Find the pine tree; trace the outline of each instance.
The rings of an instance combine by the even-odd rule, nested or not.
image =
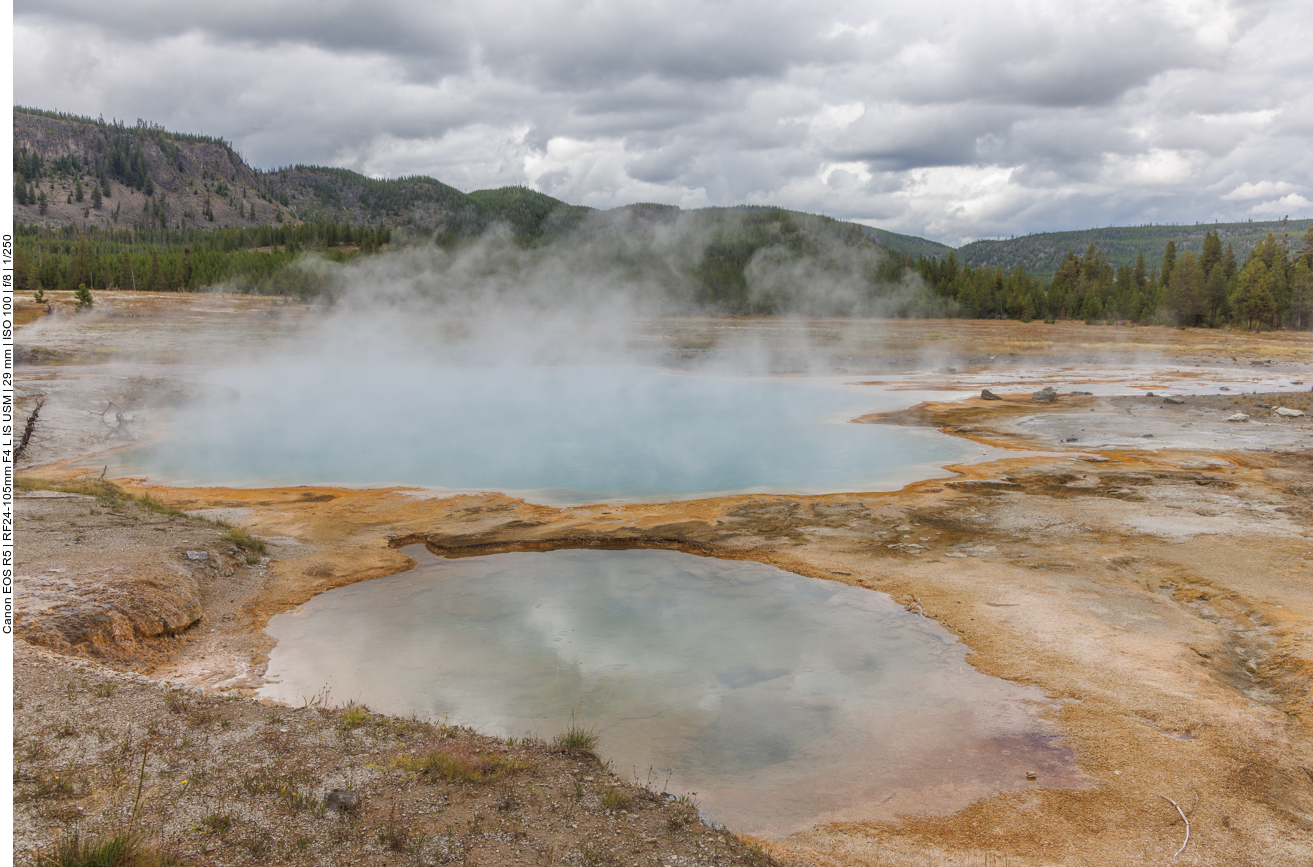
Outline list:
[[[1300,256],[1290,273],[1290,323],[1293,328],[1302,330],[1313,325],[1313,264],[1307,256]]]
[[[118,271],[117,285],[120,290],[131,288],[135,291],[136,287],[135,275],[132,272],[130,256],[126,246],[121,255]]]
[[[1172,310],[1179,324],[1198,325],[1204,311],[1204,275],[1198,259],[1192,251],[1187,251],[1174,265],[1171,271],[1171,277],[1165,292],[1165,302]]]
[[[16,180],[14,192],[14,200],[17,205],[25,205],[29,203],[27,196],[27,190],[20,175]]]
[[[1160,280],[1163,287],[1169,286],[1172,271],[1175,265],[1177,255],[1176,244],[1174,240],[1169,240],[1165,248],[1160,276]]]
[[[101,187],[104,198],[108,198],[112,196],[112,190],[110,181],[107,175],[102,174],[101,179]]]
[[[1262,324],[1272,316],[1275,307],[1271,290],[1271,272],[1263,261],[1261,256],[1251,255],[1240,274],[1236,291],[1232,299],[1232,305],[1237,315],[1246,321],[1246,328],[1256,327],[1261,330]]]
[[[168,291],[168,286],[163,271],[159,257],[158,250],[152,249],[151,254],[151,261],[149,270],[144,288],[148,291]]]
[[[92,308],[94,303],[91,293],[85,283],[79,283],[75,293],[75,297],[77,302],[76,309],[81,310]]]
[[[81,203],[84,199],[84,191],[82,186],[80,177],[75,178],[74,195],[75,201]]]
[[[48,199],[44,190],[41,190],[38,195],[39,214],[46,215],[48,210]]]
[[[101,188],[97,186],[92,187],[91,200],[92,208],[99,210],[102,206],[102,197]]]
[[[1222,261],[1223,253],[1219,235],[1215,232],[1207,232],[1205,237],[1200,258],[1200,265],[1206,277],[1212,274],[1213,270]]]

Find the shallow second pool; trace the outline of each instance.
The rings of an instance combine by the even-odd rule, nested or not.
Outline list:
[[[328,687],[335,702],[355,699],[379,710],[472,726],[489,734],[551,738],[573,722],[594,730],[618,773],[677,794],[692,793],[710,818],[744,832],[779,836],[824,821],[884,818],[902,813],[952,811],[999,790],[1078,782],[1072,756],[1037,715],[1043,704],[1039,692],[978,673],[964,662],[965,647],[937,623],[905,611],[885,595],[795,575],[762,564],[713,560],[670,551],[558,551],[443,560],[414,545],[406,550],[420,565],[409,572],[333,590],[271,621],[267,631],[279,641],[270,658],[265,696],[296,704]],[[1027,783],[1026,771],[1039,771],[1039,782]]]

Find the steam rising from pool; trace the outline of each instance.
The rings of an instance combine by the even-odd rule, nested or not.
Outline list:
[[[344,354],[334,358],[288,359],[221,370],[213,379],[241,396],[207,403],[177,415],[164,438],[120,456],[118,471],[185,483],[260,484],[415,484],[455,490],[495,490],[522,494],[541,502],[572,503],[611,499],[671,499],[731,491],[833,492],[894,489],[911,480],[945,474],[939,467],[980,451],[969,443],[928,430],[848,423],[861,413],[905,405],[908,399],[829,378],[796,378],[677,373],[618,359],[581,364],[462,364],[449,358],[362,359]]]
[[[696,797],[711,818],[752,834],[783,834],[823,821],[887,818],[908,811],[951,811],[1001,789],[1026,788],[1026,771],[1039,769],[1044,786],[1077,782],[1070,753],[1035,716],[1039,691],[981,675],[964,662],[965,647],[934,621],[907,613],[886,595],[802,577],[760,564],[722,561],[666,551],[564,551],[443,560],[414,545],[404,550],[421,563],[410,572],[333,590],[270,622],[268,630],[279,642],[270,657],[265,695],[295,704],[329,686],[333,701],[360,700],[377,710],[463,724],[501,735],[551,738],[573,720],[596,730],[602,756],[614,759],[617,772]]]

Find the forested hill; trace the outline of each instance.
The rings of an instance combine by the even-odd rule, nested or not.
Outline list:
[[[1082,254],[1093,244],[1100,249],[1113,267],[1134,266],[1140,253],[1153,265],[1161,262],[1169,241],[1175,241],[1177,253],[1192,252],[1198,255],[1202,252],[1206,234],[1216,233],[1224,245],[1232,244],[1236,254],[1242,258],[1272,233],[1279,241],[1285,234],[1295,244],[1313,224],[1313,218],[1285,221],[1198,224],[1190,226],[1164,225],[1107,228],[1034,234],[1005,240],[982,240],[958,248],[955,255],[960,263],[974,267],[994,266],[1010,272],[1019,265],[1029,273],[1047,278],[1060,268],[1069,252]]]
[[[479,234],[495,221],[509,223],[518,236],[540,236],[572,225],[591,209],[570,205],[533,190],[516,187],[467,194],[432,178],[420,176],[381,181],[344,169],[299,165],[272,171],[253,170],[223,138],[172,132],[142,120],[133,125],[15,106],[13,110],[15,222],[22,225],[173,232],[305,222],[413,228],[426,233],[462,237]]]
[[[347,169],[301,165],[266,171],[251,168],[223,138],[172,132],[140,119],[133,125],[17,106],[13,109],[15,223],[52,229],[70,227],[174,233],[219,228],[251,228],[285,223],[342,224],[394,229],[401,228],[452,239],[473,237],[495,223],[506,223],[520,240],[548,239],[577,231],[594,209],[570,204],[521,186],[465,193],[428,176],[414,176],[380,181]],[[913,255],[942,256],[952,248],[920,238],[828,220],[827,225],[849,225],[885,248]],[[638,205],[617,209],[621,219],[679,215],[680,209],[669,206]],[[698,209],[707,214],[782,210],[758,206]]]
[[[140,120],[135,126],[30,109],[14,109],[15,290],[41,299],[45,290],[92,292],[116,287],[190,291],[223,284],[239,291],[306,296],[334,291],[335,270],[299,267],[306,253],[337,264],[403,247],[466,248],[498,223],[511,229],[485,240],[515,248],[525,270],[552,255],[579,274],[604,272],[657,295],[670,311],[719,313],[1044,318],[1305,329],[1313,325],[1313,220],[1195,226],[1154,226],[1040,234],[1004,241],[981,241],[954,250],[942,244],[815,215],[755,205],[682,211],[675,206],[639,203],[603,212],[566,203],[522,186],[466,193],[426,176],[379,181],[345,169],[297,165],[274,171],[254,170],[220,137],[174,133]]]

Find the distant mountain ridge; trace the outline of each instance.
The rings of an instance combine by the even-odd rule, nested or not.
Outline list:
[[[1270,233],[1280,239],[1286,234],[1292,244],[1298,244],[1306,230],[1313,225],[1313,219],[1199,224],[1191,226],[1156,225],[1133,227],[1116,227],[1033,234],[1005,240],[983,240],[964,245],[954,252],[958,262],[972,267],[995,266],[1010,272],[1019,265],[1032,274],[1049,276],[1060,267],[1068,252],[1083,254],[1092,243],[1102,250],[1112,266],[1134,265],[1138,254],[1143,253],[1148,268],[1155,269],[1160,265],[1168,240],[1175,240],[1178,254],[1188,251],[1200,254],[1206,233],[1216,232],[1224,245],[1233,244],[1237,258],[1241,259]]]
[[[254,169],[221,137],[170,132],[140,120],[134,125],[17,106],[13,108],[15,223],[149,229],[198,229],[294,222],[333,222],[419,230],[454,237],[473,237],[497,222],[508,224],[518,238],[545,239],[577,230],[595,209],[568,203],[523,186],[466,193],[425,175],[378,180],[347,169],[302,165],[267,171]],[[1313,220],[1301,220],[1166,226],[1119,227],[1034,234],[1006,240],[982,240],[956,248],[927,239],[837,220],[823,223],[855,232],[890,250],[913,257],[942,259],[952,253],[960,265],[997,267],[1010,272],[1018,266],[1047,281],[1070,252],[1082,254],[1093,242],[1114,266],[1133,263],[1142,252],[1149,268],[1158,267],[1168,240],[1175,240],[1179,252],[1201,250],[1205,232],[1215,231],[1242,257],[1269,233],[1298,240]],[[682,212],[675,206],[639,203],[614,210],[645,220],[673,218]],[[696,210],[707,215],[779,210],[802,218],[801,213],[754,205]],[[102,191],[92,202],[92,186]]]

